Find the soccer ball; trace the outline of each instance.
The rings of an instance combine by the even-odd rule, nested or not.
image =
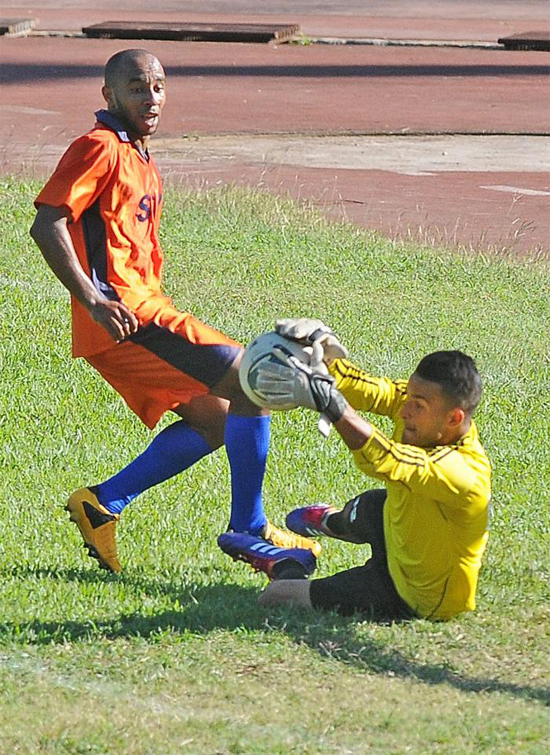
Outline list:
[[[284,411],[296,408],[296,404],[282,405],[271,407],[256,387],[257,375],[259,368],[269,362],[284,364],[271,352],[274,346],[281,347],[304,363],[309,365],[312,349],[297,342],[286,338],[273,331],[258,336],[247,346],[239,367],[239,380],[244,393],[256,405],[265,408],[273,408]]]

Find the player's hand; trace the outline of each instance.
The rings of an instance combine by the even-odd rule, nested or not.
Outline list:
[[[94,302],[89,309],[90,314],[95,321],[104,328],[115,341],[119,342],[138,331],[139,324],[137,318],[123,303],[104,299]]]
[[[337,422],[342,416],[347,406],[347,402],[339,391],[334,387],[334,379],[323,371],[311,367],[278,347],[273,347],[273,353],[281,363],[269,362],[258,369],[256,387],[272,408],[292,404],[312,409],[322,413],[332,422]]]
[[[330,327],[325,324],[320,320],[316,319],[302,318],[286,319],[276,321],[275,328],[276,332],[289,339],[308,345],[318,342],[323,346],[325,363],[330,364],[334,359],[347,357],[348,353],[347,350],[341,343]]]

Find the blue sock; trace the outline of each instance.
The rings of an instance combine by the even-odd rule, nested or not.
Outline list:
[[[134,498],[147,489],[164,481],[183,471],[212,451],[205,439],[196,431],[180,420],[162,430],[154,439],[145,451],[122,470],[110,479],[94,487],[94,491],[102,505],[112,513],[120,513]]]
[[[270,416],[256,416],[252,417],[228,413],[225,430],[225,444],[231,470],[231,515],[229,528],[237,532],[248,532],[252,534],[260,534],[267,522],[263,509],[262,494],[262,486],[266,463],[270,437]]]

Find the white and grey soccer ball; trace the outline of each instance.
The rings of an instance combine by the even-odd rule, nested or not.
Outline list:
[[[258,391],[256,383],[259,369],[267,363],[274,363],[283,364],[272,351],[274,346],[279,347],[309,366],[312,350],[310,346],[305,346],[295,341],[286,338],[273,331],[258,335],[246,348],[239,367],[239,378],[242,389],[248,398],[256,405],[265,408],[273,408],[283,412],[296,408],[296,404],[280,405],[273,407],[269,405],[264,396]]]

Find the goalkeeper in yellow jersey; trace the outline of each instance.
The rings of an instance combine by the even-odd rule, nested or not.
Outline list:
[[[324,370],[302,364],[296,358],[278,352],[279,363],[268,364],[261,372],[257,384],[273,408],[291,403],[319,411],[331,420],[362,472],[384,483],[384,488],[366,491],[347,503],[341,511],[325,504],[296,509],[286,517],[289,528],[305,536],[328,536],[355,543],[369,543],[373,552],[366,564],[318,580],[295,579],[311,573],[314,567],[298,549],[261,554],[249,542],[238,551],[230,533],[220,537],[228,539],[223,550],[265,571],[273,579],[259,599],[263,605],[292,604],[308,608],[334,609],[344,614],[360,613],[377,620],[403,620],[417,616],[443,621],[474,608],[479,569],[488,538],[491,468],[472,417],[481,397],[481,380],[473,359],[459,351],[438,351],[423,358],[407,381],[373,377],[344,359],[336,359]],[[282,321],[277,328],[285,336],[306,343],[318,338],[321,322],[301,319]],[[395,424],[391,439],[357,411],[389,416]],[[280,566],[295,566],[290,580]],[[306,566],[300,575],[300,563]]]

